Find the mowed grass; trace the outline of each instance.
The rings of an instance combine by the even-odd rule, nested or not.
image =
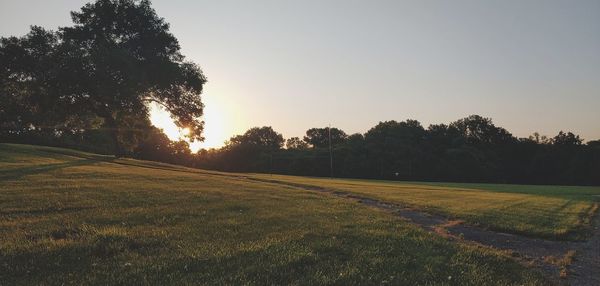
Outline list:
[[[125,160],[55,148],[0,144],[0,285],[190,285],[317,285],[389,284],[394,285],[545,285],[546,281],[534,270],[527,268],[499,251],[451,242],[422,230],[388,213],[344,199],[285,186],[250,181],[233,176],[135,160]]]
[[[471,224],[496,230],[536,237],[561,240],[583,240],[590,236],[591,220],[597,211],[600,198],[600,187],[572,186],[545,186],[523,185],[410,182],[344,179],[334,179],[275,175],[253,174],[256,178],[299,184],[310,185],[347,192],[398,204],[429,212],[463,220]]]

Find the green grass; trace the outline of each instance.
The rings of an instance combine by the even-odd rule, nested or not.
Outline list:
[[[432,213],[442,214],[451,217],[464,220],[469,223],[496,230],[536,237],[563,240],[581,240],[589,236],[591,219],[597,210],[600,197],[600,187],[562,186],[547,186],[492,184],[442,183],[418,182],[405,182],[304,177],[273,175],[256,174],[252,175],[259,178],[299,184],[312,185],[351,193],[395,203]]]
[[[55,148],[22,145],[0,144],[0,285],[137,285],[141,284],[272,285],[292,284],[301,285],[329,284],[338,285],[369,284],[414,285],[547,285],[537,272],[516,262],[505,254],[492,249],[451,242],[421,229],[388,213],[344,199],[285,186],[244,180],[238,176],[128,159],[121,159]],[[404,200],[409,196],[415,205],[436,205],[443,209],[456,211],[457,195],[469,200],[478,193],[486,196],[490,207],[510,201],[511,196],[532,196],[524,202],[539,206],[537,199],[543,200],[542,205],[555,206],[561,198],[497,192],[447,189],[433,191],[423,185],[300,178],[277,176],[277,178],[331,186],[371,195]],[[572,204],[588,206],[590,201],[581,200]]]

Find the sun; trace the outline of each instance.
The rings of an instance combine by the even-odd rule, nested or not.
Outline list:
[[[153,103],[150,106],[150,122],[156,127],[162,129],[169,139],[173,141],[186,140],[190,145],[191,152],[196,152],[202,148],[217,148],[222,146],[227,138],[225,130],[224,132],[227,121],[222,112],[219,112],[218,105],[214,104],[207,104],[202,118],[205,122],[203,133],[205,138],[204,142],[190,142],[185,136],[190,134],[190,129],[177,127],[169,113],[163,109],[160,105]]]

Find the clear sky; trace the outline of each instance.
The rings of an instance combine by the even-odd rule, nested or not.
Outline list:
[[[349,133],[364,132],[380,121],[414,119],[426,126],[432,123],[447,123],[474,113],[491,117],[497,125],[504,127],[517,136],[524,137],[534,132],[553,136],[560,130],[575,132],[587,140],[600,139],[600,1],[552,1],[548,0],[480,1],[330,1],[326,0],[302,1],[226,1],[153,0],[153,5],[159,15],[169,22],[187,57],[200,65],[209,79],[203,98],[206,105],[206,146],[219,146],[232,135],[241,133],[253,126],[270,125],[286,137],[302,136],[306,129],[330,124]],[[77,9],[88,1],[68,0],[0,0],[0,36],[23,35],[33,23],[48,28],[70,25],[69,11]],[[154,112],[154,122],[160,122],[160,113]]]

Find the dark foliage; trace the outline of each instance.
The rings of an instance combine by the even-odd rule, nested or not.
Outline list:
[[[333,146],[338,145],[343,142],[347,136],[345,132],[339,129],[335,128],[329,128],[312,128],[306,131],[306,135],[303,139],[306,143],[313,147],[320,148],[329,147],[329,138],[331,138],[331,143]]]
[[[431,125],[426,129],[416,120],[381,122],[364,134],[353,134],[348,136],[340,129],[332,128],[332,136],[334,176],[339,177],[410,180],[544,184],[600,185],[600,140],[591,141],[586,144],[576,134],[561,131],[556,137],[549,138],[536,133],[528,138],[516,138],[505,129],[494,125],[491,119],[473,115],[448,124]],[[262,172],[314,176],[329,176],[328,128],[310,128],[303,142],[297,136],[287,140],[286,149],[282,149],[280,136],[272,135],[279,144],[256,143],[271,141],[251,139],[258,130],[268,130],[267,134],[278,134],[268,127],[250,129],[246,134],[234,137],[226,146],[220,149],[202,150],[193,160],[192,166],[227,171]]]
[[[140,140],[138,129],[131,126],[148,118],[148,102],[156,102],[170,112],[177,125],[189,129],[189,139],[202,140],[203,121],[198,120],[203,112],[203,105],[199,96],[206,80],[200,69],[195,64],[185,60],[177,40],[169,31],[169,26],[162,18],[158,17],[148,1],[122,0],[99,0],[83,6],[80,11],[71,13],[74,26],[60,28],[58,32],[49,31],[33,26],[30,33],[20,38],[12,37],[0,39],[0,136],[9,137],[20,136],[30,132],[38,133],[45,132],[49,134],[102,128],[111,136],[113,152],[117,155],[129,154]]]

